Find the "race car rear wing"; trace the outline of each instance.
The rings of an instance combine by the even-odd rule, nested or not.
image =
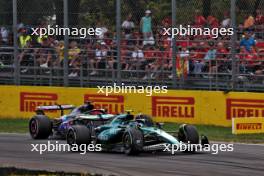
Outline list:
[[[73,105],[51,105],[49,106],[38,106],[36,109],[36,113],[38,114],[42,114],[42,115],[46,114],[43,112],[45,111],[60,110],[61,111],[61,115],[62,115],[64,114],[64,110],[70,110],[75,108],[75,106]]]

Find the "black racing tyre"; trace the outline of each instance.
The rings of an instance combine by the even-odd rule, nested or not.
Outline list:
[[[128,128],[125,132],[123,136],[123,141],[124,153],[128,155],[137,155],[143,150],[144,140],[143,134],[139,129],[133,128]]]
[[[52,131],[52,123],[48,117],[44,115],[37,115],[33,117],[32,117],[29,122],[29,130],[30,134],[33,139],[46,139],[51,135]]]
[[[191,144],[198,144],[199,142],[199,135],[197,130],[195,126],[191,125],[187,125],[185,124],[180,127],[178,135],[178,139],[183,142],[187,143],[189,142]]]
[[[181,125],[179,129],[178,137],[179,141],[189,144],[199,144],[199,135],[197,130],[195,126],[191,125],[189,125],[183,124],[185,125]],[[184,152],[195,152],[195,148],[194,147],[190,147]]]
[[[87,145],[91,143],[91,134],[90,129],[83,125],[72,125],[74,126],[70,127],[68,131],[66,136],[67,144],[71,145],[72,146],[73,144],[77,144],[78,146],[82,144],[87,144]]]

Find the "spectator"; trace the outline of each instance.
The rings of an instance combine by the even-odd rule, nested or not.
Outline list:
[[[156,57],[156,51],[154,47],[149,45],[148,45],[144,47],[144,54],[146,61],[144,64],[145,68],[144,70],[148,71],[147,72],[143,79],[154,78],[153,68],[153,64],[151,64],[155,61]],[[153,73],[150,73],[151,72]]]
[[[253,26],[255,22],[254,17],[251,15],[250,14],[244,22],[244,29],[251,29]]]
[[[171,48],[172,44],[171,37],[167,36],[162,36],[161,38],[162,46],[165,50],[169,50]]]
[[[246,60],[246,55],[248,52],[244,46],[241,46],[239,52],[236,57],[237,58],[240,60],[239,65],[240,63],[239,70],[240,72],[244,74],[246,73],[246,63],[247,65]]]
[[[144,56],[144,54],[142,50],[139,46],[135,46],[133,51],[132,54],[132,58],[135,64],[136,62],[137,66],[140,62],[141,63],[145,61]]]
[[[250,48],[250,52],[249,50],[248,52],[244,46],[242,46],[241,45],[239,54],[238,58],[240,59],[240,70],[242,70],[242,73],[249,73],[253,74],[257,65],[261,65],[261,62],[257,62],[258,60],[258,56],[256,52],[253,47]]]
[[[259,9],[257,9],[256,12],[255,24],[257,25],[261,25],[264,24],[264,17],[262,11]]]
[[[134,50],[134,47],[129,46],[125,47],[127,48],[127,50],[125,54],[125,61],[126,67],[123,69],[128,70],[132,70],[136,67],[133,67],[137,64],[134,62],[134,58],[132,58],[132,54]]]
[[[216,68],[216,53],[217,51],[215,47],[214,42],[210,42],[208,43],[209,45],[209,49],[206,54],[204,58],[205,63],[205,67],[204,69],[210,73],[215,72]]]
[[[208,47],[206,43],[202,41],[202,42],[197,43],[199,44],[194,43],[193,46],[193,52],[191,54],[192,56],[191,57],[198,60],[203,60],[205,56],[205,55],[209,49],[208,48]]]
[[[31,36],[27,34],[27,30],[24,28],[22,28],[20,32],[21,32],[21,35],[19,37],[19,45],[22,49],[23,48],[27,45],[27,42],[29,42],[32,40]]]
[[[122,27],[124,31],[125,37],[125,39],[130,39],[131,37],[131,33],[132,35],[133,30],[135,27],[134,22],[130,19],[132,19],[132,14],[129,14],[126,19],[122,24]]]
[[[129,62],[128,70],[139,70],[139,69],[141,65],[144,61],[144,53],[142,49],[139,49],[142,47],[136,46],[129,46],[129,49],[127,54],[128,56],[128,61],[129,59],[128,64]]]
[[[224,18],[222,22],[221,21],[221,26],[225,28],[227,28],[231,26],[231,21],[230,17],[229,12],[225,11],[224,14]]]
[[[203,62],[199,60],[195,60],[192,62],[193,66],[194,66],[192,72],[193,70],[193,74],[195,74],[195,76],[199,75],[200,77],[200,73],[201,74],[204,67],[204,62]]]
[[[161,22],[163,27],[167,28],[171,26],[172,24],[172,22],[171,15],[166,17],[161,21],[163,22]]]
[[[219,26],[219,22],[217,18],[211,15],[210,14],[207,18],[207,23],[210,28],[218,28]]]
[[[229,52],[226,47],[225,47],[223,42],[218,42],[217,46],[216,57],[217,61],[217,65],[216,70],[217,68],[218,72],[229,72],[230,69],[231,71],[231,64],[229,60],[228,61],[229,56]]]
[[[107,53],[107,61],[106,61],[107,63],[106,68],[112,69],[116,68],[116,59],[115,61],[116,55],[115,49],[114,47],[116,46],[112,45],[107,49],[109,49]]]
[[[7,45],[8,43],[9,32],[5,27],[1,27],[0,30],[1,41],[0,42],[2,42],[2,44]]]
[[[250,51],[248,52],[247,53],[245,57],[245,60],[246,58],[248,64],[247,65],[251,67],[253,67],[258,64],[262,64],[260,63],[255,62],[258,61],[258,56],[256,50],[252,47],[250,47]]]
[[[86,44],[86,51],[84,56],[87,57],[87,63],[91,65],[91,64],[93,61],[94,59],[95,61],[95,55],[94,46],[92,42],[90,42]]]
[[[132,35],[131,41],[129,41],[129,43],[135,46],[136,45],[141,46],[143,42],[142,42],[140,33],[138,32],[134,32]]]
[[[22,49],[22,52],[18,55],[18,59],[21,66],[25,68],[23,68],[21,69],[21,73],[25,73],[29,71],[28,67],[36,66],[35,65],[35,58],[39,50],[38,51],[37,47],[40,47],[32,41],[28,41],[24,49]]]
[[[209,49],[206,54],[204,58],[205,61],[215,60],[216,58],[216,50],[214,46],[214,43],[212,42],[210,42],[208,43],[210,48]]]
[[[58,67],[63,65],[64,53],[64,41],[59,41],[55,47],[55,48],[58,58],[56,65],[57,67],[58,65]]]
[[[254,39],[251,35],[250,32],[246,32],[244,37],[241,41],[240,43],[240,47],[244,46],[249,53],[251,47],[255,47],[256,43]]]
[[[201,74],[205,65],[204,60],[203,60],[208,50],[207,46],[205,42],[200,42],[198,46],[197,47],[195,42],[193,49],[192,47],[192,49],[191,56],[189,56],[193,59],[191,63],[190,67],[194,74],[199,74],[197,75]]]
[[[97,35],[98,41],[96,42],[103,42],[103,39],[105,39],[105,35],[108,31],[108,29],[103,25],[102,24],[100,21],[97,23],[97,28],[100,28],[101,30],[101,34],[99,35]]]
[[[190,54],[189,50],[187,48],[187,43],[185,47],[184,45],[179,53],[178,58],[179,59],[178,63],[178,67],[177,72],[179,77],[181,74],[185,74],[183,75],[187,76],[185,75],[189,73],[189,63],[190,59],[189,61]]]
[[[187,50],[187,45],[184,45],[179,53],[180,58],[183,59],[188,59],[188,58],[190,55],[190,53],[188,49]]]
[[[54,51],[49,40],[48,39],[44,39],[38,52],[37,57],[37,62],[41,68],[47,68],[52,64],[50,63],[54,60],[52,60],[55,55],[53,51]],[[45,74],[46,73],[50,73],[50,71],[46,69],[44,69]]]
[[[79,47],[78,49],[78,45],[76,41],[72,41],[69,46],[69,57],[70,63],[69,62],[70,67],[73,61],[74,63],[74,60],[78,58],[81,50],[80,49]]]
[[[224,43],[223,42],[219,42],[217,45],[216,55],[217,59],[223,59],[228,57],[228,53],[229,53],[225,46],[224,47]]]
[[[78,49],[78,45],[76,41],[72,41],[69,46],[69,67],[72,71],[71,72],[69,75],[69,77],[76,77],[78,76],[80,61],[79,55],[81,51],[79,47]]]
[[[103,61],[107,55],[107,47],[104,42],[100,43],[97,42],[95,52],[95,58],[91,60],[91,68],[94,69],[90,74],[91,76],[94,75],[98,74],[98,71],[97,71],[99,68],[99,63]]]
[[[204,27],[206,24],[206,20],[204,16],[202,15],[201,14],[200,10],[196,9],[198,10],[195,10],[195,12],[194,23],[195,27]]]
[[[128,46],[124,45],[121,47],[120,56],[121,54],[121,68],[124,70],[128,70],[129,66],[127,61],[128,61],[130,56],[129,55],[129,51]]]
[[[141,18],[140,25],[140,31],[133,31],[136,27],[132,19],[132,15],[128,14],[122,25],[123,34],[126,40],[121,40],[121,61],[122,69],[127,70],[145,70],[150,74],[140,75],[140,77],[149,78],[159,78],[163,73],[159,70],[171,70],[173,66],[172,63],[172,40],[170,35],[162,35],[164,31],[159,28],[152,32],[152,19],[150,10],[146,10],[145,16]],[[192,73],[199,74],[205,71],[225,71],[230,68],[229,51],[223,42],[231,39],[223,36],[215,40],[205,35],[198,35],[196,36],[177,36],[176,43],[180,50],[177,50],[177,60],[176,67],[180,74],[186,73],[189,68]],[[89,40],[80,40],[80,43],[75,41],[70,43],[69,56],[70,77],[74,77],[78,76],[81,64],[90,64],[92,69],[90,74],[94,75],[98,74],[98,69],[104,67],[113,69],[117,69],[117,57],[116,33],[110,31],[113,26],[106,27],[103,23],[103,21],[99,21],[96,26],[102,30],[102,34],[94,37],[90,36]],[[25,68],[32,65],[36,61],[32,58],[37,58],[37,62],[44,72],[48,73],[47,68],[61,65],[64,57],[64,46],[63,42],[57,42],[45,35],[43,39],[36,36],[28,36],[26,29],[22,26],[20,31],[19,44],[22,48],[19,57],[20,64]],[[256,67],[256,60],[261,58],[257,51],[260,45],[256,46],[254,38],[261,39],[259,33],[263,35],[263,14],[258,8],[255,19],[251,15],[241,23],[241,32],[246,28],[252,33],[246,33],[244,38],[240,42],[241,49],[240,54],[243,55],[243,64],[241,58],[241,63],[245,68],[253,73],[262,69]],[[193,27],[208,27],[212,28],[225,27],[230,27],[230,17],[228,12],[224,12],[223,21],[219,24],[218,19],[211,14],[206,18],[202,15],[200,11],[196,9]],[[171,15],[167,16],[160,21],[163,27],[171,27]],[[4,44],[7,40],[5,28],[0,28],[0,43]],[[204,42],[207,40],[218,42],[216,48],[213,42]],[[47,24],[42,24],[38,27],[46,27]],[[82,43],[85,49],[81,51],[81,45]],[[11,32],[7,30],[9,34],[8,36],[12,36]],[[81,63],[82,59],[89,60]],[[191,61],[186,64],[185,60]],[[34,41],[39,41],[39,45]],[[27,72],[27,69],[21,71]],[[0,59],[3,60],[1,54]],[[34,48],[39,46],[39,49]],[[56,51],[56,56],[53,52]]]
[[[145,12],[145,16],[141,18],[140,24],[140,28],[143,35],[143,45],[148,45],[146,44],[153,45],[155,44],[155,42],[153,36],[152,30],[152,26],[151,11],[150,10],[146,10]]]

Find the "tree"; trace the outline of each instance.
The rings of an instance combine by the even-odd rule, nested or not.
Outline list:
[[[8,0],[4,0],[0,1],[0,25],[8,25],[8,26],[12,25],[12,1]]]
[[[211,13],[211,0],[203,0],[203,6],[202,4],[203,8],[203,16],[206,17],[210,15]]]
[[[18,0],[17,2],[18,22],[22,22],[23,23],[26,25],[37,25],[39,22],[47,17],[51,17],[54,13],[53,2],[52,0],[38,1],[40,0]]]
[[[63,20],[64,22],[63,13],[63,0],[55,0],[54,2],[55,8],[56,20],[56,24],[59,26],[63,26]]]

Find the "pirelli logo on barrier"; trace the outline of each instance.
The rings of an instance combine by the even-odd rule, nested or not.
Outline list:
[[[239,130],[261,130],[262,128],[262,123],[237,123],[236,125],[236,129]]]
[[[89,94],[85,94],[84,97],[84,101],[86,101],[88,100],[93,102],[95,107],[95,108],[100,109],[107,109],[107,111],[111,114],[117,114],[121,112],[124,112],[124,96],[118,95],[113,95],[105,96],[107,95]]]
[[[192,97],[169,97],[157,96],[153,96],[152,99],[152,116],[157,117],[163,117],[182,118],[194,118],[195,112],[195,106],[194,108],[195,103],[195,99]]]
[[[226,118],[227,120],[231,120],[232,118],[236,118],[253,117],[264,117],[264,100],[252,99],[227,99],[226,102]]]
[[[264,118],[255,117],[251,117],[249,118],[232,118],[232,133],[235,134],[242,134],[259,133],[264,133]]]
[[[23,112],[33,112],[35,111],[37,106],[42,106],[53,105],[57,104],[58,96],[56,93],[37,93],[25,92],[21,92],[20,95],[20,111]],[[52,111],[55,112],[57,111]]]

